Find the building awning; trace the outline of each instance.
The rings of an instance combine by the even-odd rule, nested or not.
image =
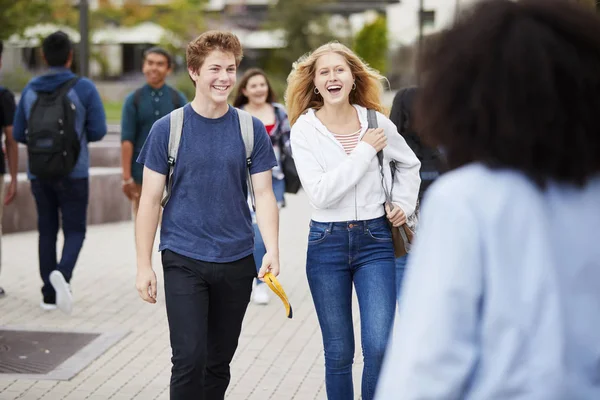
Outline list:
[[[11,35],[7,42],[12,47],[40,47],[43,39],[47,36],[59,30],[65,32],[73,43],[78,43],[80,40],[80,36],[79,32],[70,27],[53,24],[37,24],[37,25],[26,28],[22,35],[15,34]]]
[[[239,39],[243,48],[250,49],[278,49],[286,46],[285,33],[283,29],[273,30],[264,30],[254,31],[239,29],[232,29],[232,31]]]
[[[146,22],[130,27],[113,27],[96,30],[90,34],[90,42],[93,44],[157,44],[165,40],[176,46],[180,46],[184,44],[175,34],[152,22]],[[66,26],[62,26],[54,24],[40,24],[27,28],[22,35],[13,34],[6,43],[13,47],[40,47],[42,39],[56,31],[61,30],[67,34],[73,43],[79,43],[80,39],[80,35],[78,31]]]
[[[146,43],[157,44],[163,41],[166,41],[175,46],[181,46],[183,43],[175,34],[159,25],[152,22],[146,22],[130,27],[114,27],[101,29],[97,30],[92,33],[91,42],[95,44],[141,44]]]

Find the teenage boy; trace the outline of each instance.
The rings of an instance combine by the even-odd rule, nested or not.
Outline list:
[[[137,214],[141,190],[143,166],[137,163],[136,160],[154,122],[187,103],[185,95],[166,84],[166,79],[172,70],[172,58],[169,52],[160,47],[152,47],[145,51],[142,71],[146,79],[146,84],[128,95],[123,106],[121,122],[122,186],[124,193],[132,203],[134,218]]]
[[[23,91],[16,111],[13,132],[15,140],[28,146],[28,175],[38,215],[40,274],[43,282],[41,307],[45,310],[59,309],[68,314],[72,312],[73,302],[70,283],[74,268],[86,235],[89,188],[89,168],[90,164],[88,143],[101,140],[107,133],[105,113],[99,93],[91,80],[77,77],[70,69],[73,59],[72,43],[64,32],[58,31],[43,39],[42,45],[43,57],[50,69],[47,73],[30,81]],[[61,259],[57,262],[57,250],[56,246],[59,227],[59,214],[64,237]]]
[[[242,57],[241,44],[236,36],[228,32],[208,31],[189,43],[187,49],[187,64],[189,75],[195,86],[195,99],[184,107],[183,127],[178,153],[174,163],[171,195],[163,211],[160,235],[160,247],[165,283],[165,296],[172,351],[171,399],[223,400],[230,378],[230,364],[237,346],[243,318],[250,299],[253,279],[257,275],[253,258],[253,227],[247,202],[246,151],[237,110],[227,104],[227,100],[236,82],[236,71]],[[144,165],[142,193],[136,223],[137,270],[136,288],[143,300],[156,304],[157,292],[156,276],[152,268],[151,257],[169,165],[169,138],[172,113],[156,122],[152,128],[138,160]],[[253,117],[254,142],[250,170],[255,196],[257,221],[267,250],[257,277],[262,278],[267,271],[279,275],[278,235],[278,209],[271,183],[271,169],[277,165],[270,140],[262,123]]]

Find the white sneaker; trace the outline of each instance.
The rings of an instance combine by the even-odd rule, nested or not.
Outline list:
[[[72,312],[73,303],[71,290],[70,286],[66,281],[62,273],[58,270],[54,270],[50,275],[50,281],[56,293],[56,307],[65,313],[70,315]]]
[[[269,292],[268,294],[269,289],[267,285],[263,283],[260,283],[255,286],[252,293],[252,299],[254,303],[260,305],[264,305],[268,304],[269,300]]]
[[[57,308],[56,304],[48,303],[46,303],[42,300],[40,303],[40,307],[45,311],[51,311],[56,309]]]

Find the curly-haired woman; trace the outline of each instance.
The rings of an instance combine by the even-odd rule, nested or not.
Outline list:
[[[600,398],[600,311],[600,247],[597,242],[600,219],[600,19],[591,12],[566,0],[484,1],[434,42],[422,62],[423,87],[417,101],[417,122],[421,135],[443,148],[451,171],[438,179],[428,190],[422,211],[417,243],[411,254],[400,310],[398,329],[378,391],[378,399],[534,399],[555,400]]]

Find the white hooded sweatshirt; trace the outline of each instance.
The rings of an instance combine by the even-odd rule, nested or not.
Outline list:
[[[385,215],[383,205],[386,199],[382,183],[378,159],[374,148],[361,140],[348,156],[336,138],[315,115],[315,110],[310,109],[296,121],[291,130],[291,147],[300,179],[314,209],[312,219],[319,222],[337,222],[374,219]],[[401,208],[408,217],[415,211],[420,181],[419,173],[420,162],[391,121],[382,114],[377,113],[378,127],[383,128],[387,138],[387,145],[384,149],[384,171],[386,188],[391,188],[391,172],[389,164],[392,159],[396,162],[396,170],[392,194],[392,202]],[[368,130],[367,109],[354,104],[360,121],[361,128],[360,139]]]

